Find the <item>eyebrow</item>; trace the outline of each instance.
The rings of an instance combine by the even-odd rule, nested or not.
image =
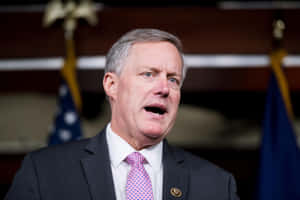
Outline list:
[[[169,73],[166,75],[171,76],[176,76],[181,77],[181,74],[178,74],[175,72],[171,73]]]
[[[142,66],[141,69],[146,69],[156,72],[162,71],[158,68],[157,68],[149,66]],[[167,76],[177,76],[181,77],[181,73],[177,74],[179,73],[173,72],[169,72],[171,73],[167,73]]]

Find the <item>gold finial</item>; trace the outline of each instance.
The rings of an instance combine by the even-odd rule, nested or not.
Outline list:
[[[283,20],[279,19],[278,19],[274,21],[273,26],[273,37],[278,40],[284,39],[283,38],[285,28],[285,24]]]
[[[76,28],[77,24],[77,19],[82,18],[86,19],[90,25],[95,25],[97,24],[97,20],[95,7],[92,2],[91,0],[81,0],[79,4],[78,5],[72,0],[68,0],[64,5],[61,0],[52,0],[47,6],[46,8],[43,25],[47,27],[54,23],[57,19],[64,19],[64,23],[63,25],[65,32],[65,37],[68,38],[73,37],[73,33]]]

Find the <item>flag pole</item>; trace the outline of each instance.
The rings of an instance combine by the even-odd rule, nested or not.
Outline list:
[[[80,139],[82,135],[79,112],[80,114],[82,107],[82,102],[76,74],[76,59],[74,43],[74,35],[77,25],[77,19],[82,18],[86,19],[90,24],[95,25],[97,20],[91,0],[83,0],[77,5],[73,0],[69,0],[64,4],[59,0],[52,0],[47,6],[44,18],[44,26],[49,26],[54,23],[58,19],[63,19],[64,21],[63,25],[66,48],[66,57],[63,65],[60,71],[62,77],[61,84],[59,91],[58,107],[59,113],[58,111],[55,117],[55,121],[53,127],[50,132],[48,145],[59,144]]]
[[[273,23],[273,41],[272,50],[270,58],[272,70],[278,82],[283,98],[286,109],[289,117],[292,121],[293,117],[292,105],[291,103],[289,89],[288,82],[284,73],[284,70],[282,66],[282,62],[284,58],[287,54],[286,50],[283,47],[284,32],[286,28],[285,24],[282,18],[276,17]]]

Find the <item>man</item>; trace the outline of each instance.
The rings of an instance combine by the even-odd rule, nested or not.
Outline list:
[[[184,79],[186,69],[184,65],[180,41],[175,36],[159,30],[151,29],[137,29],[126,34],[113,45],[108,54],[103,82],[103,86],[111,106],[111,121],[106,128],[95,137],[67,144],[44,149],[31,153],[26,156],[10,190],[5,200],[24,199],[29,200],[33,199],[52,200],[66,199],[121,200],[141,199],[158,200],[178,199],[199,200],[237,200],[235,182],[232,176],[228,173],[208,162],[181,150],[170,146],[164,138],[170,131],[174,124],[180,99],[180,89]]]

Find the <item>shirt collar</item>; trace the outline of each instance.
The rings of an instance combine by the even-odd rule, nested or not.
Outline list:
[[[106,129],[106,136],[109,152],[110,159],[113,166],[113,167],[118,168],[122,162],[123,161],[124,161],[127,156],[134,152],[138,152],[142,154],[146,159],[150,166],[153,167],[154,171],[158,171],[161,169],[162,165],[162,155],[163,143],[162,141],[157,144],[147,148],[137,151],[118,135],[112,131],[110,123],[109,123]]]

